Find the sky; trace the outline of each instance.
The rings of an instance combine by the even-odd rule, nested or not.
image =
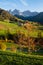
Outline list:
[[[0,0],[0,8],[7,10],[11,9],[12,10],[17,9],[21,11],[29,10],[32,11],[43,12],[43,0]]]

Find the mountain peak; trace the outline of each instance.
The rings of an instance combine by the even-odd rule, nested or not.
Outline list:
[[[20,11],[16,9],[12,11],[12,14],[14,15],[18,14],[16,15],[19,15]]]
[[[10,11],[11,14],[16,15],[21,15],[26,17],[27,16],[34,16],[38,14],[38,12],[32,12],[29,10],[28,10],[21,12],[20,10],[16,9],[15,8],[12,12]]]

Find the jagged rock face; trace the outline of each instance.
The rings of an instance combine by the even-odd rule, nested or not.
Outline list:
[[[12,11],[10,9],[9,12],[10,13],[14,15],[21,15],[26,17],[27,16],[34,16],[38,14],[38,12],[32,12],[28,10],[22,12],[16,9]]]

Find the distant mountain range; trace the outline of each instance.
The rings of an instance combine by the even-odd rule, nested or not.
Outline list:
[[[28,10],[26,11],[20,12],[20,11],[16,9],[12,11],[10,9],[9,12],[10,13],[14,15],[21,15],[26,17],[27,16],[34,16],[38,14],[38,12],[32,12]]]
[[[21,20],[26,20],[38,22],[42,24],[43,24],[43,12],[38,13],[40,12],[32,12],[28,10],[26,11],[20,12],[22,11],[16,9],[12,11],[10,10],[9,9],[9,13],[17,17],[18,18],[23,19]]]
[[[31,17],[27,16],[25,17],[21,15],[15,15],[16,17],[22,19],[23,20],[27,20],[37,22],[43,24],[43,12],[40,12],[40,13],[34,16],[29,16]]]
[[[15,21],[18,22],[18,21],[29,20],[29,21],[34,21],[34,22],[37,22],[43,24],[43,12],[38,13],[37,15],[33,16],[32,14],[31,16],[24,16],[20,13],[20,15],[19,15],[19,12],[17,14],[14,15],[13,12],[11,13],[11,10],[8,11],[6,11],[0,8],[0,22],[1,20],[4,21],[4,20],[12,21],[12,22],[15,22]],[[15,14],[17,11],[15,10]],[[10,13],[9,12],[10,12]],[[13,15],[12,14],[13,14]],[[19,18],[19,19],[18,19]],[[22,19],[22,20],[21,20]]]

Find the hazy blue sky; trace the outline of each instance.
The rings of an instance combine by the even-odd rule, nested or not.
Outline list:
[[[43,11],[43,0],[0,0],[0,8],[7,9],[9,10],[10,9],[14,10],[12,9],[18,9],[22,11],[26,10],[35,11],[40,11],[38,12]]]

